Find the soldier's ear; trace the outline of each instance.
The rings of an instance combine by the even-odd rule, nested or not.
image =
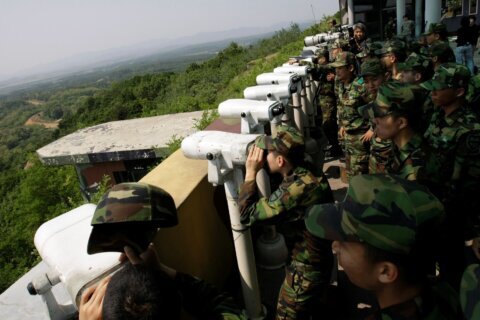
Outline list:
[[[422,77],[422,74],[420,72],[416,72],[414,78],[416,82],[420,81]]]
[[[408,125],[408,120],[404,117],[400,117],[397,119],[399,128],[401,130],[407,127]]]
[[[397,266],[393,263],[388,261],[384,261],[377,263],[376,268],[377,275],[377,279],[380,283],[385,284],[390,284],[396,281],[399,277],[399,270]]]
[[[465,95],[465,88],[457,88],[456,91],[456,97],[459,98]]]

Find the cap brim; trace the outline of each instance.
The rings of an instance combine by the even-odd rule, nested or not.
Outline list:
[[[430,81],[426,81],[420,84],[421,87],[425,89],[430,91],[435,90],[441,90],[449,87],[445,84],[438,81],[432,80],[428,80]]]
[[[312,234],[317,237],[329,240],[346,241],[347,239],[346,235],[343,231],[341,224],[342,219],[343,203],[330,203],[326,204],[314,205],[307,210],[305,221],[306,229]]]
[[[327,65],[330,67],[331,67],[335,68],[345,66],[349,64],[342,62],[334,62]]]

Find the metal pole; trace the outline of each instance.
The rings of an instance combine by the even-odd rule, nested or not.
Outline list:
[[[441,0],[425,0],[425,24],[426,24],[425,28],[428,29],[429,25],[432,23],[436,23],[440,21],[441,15]]]
[[[300,92],[296,92],[292,94],[292,103],[294,115],[294,120],[297,130],[303,133],[304,131],[304,116],[302,108],[302,105],[300,101]]]
[[[405,0],[396,0],[396,8],[397,26],[397,35],[401,33],[401,28],[403,24],[403,17],[405,14]]]
[[[229,212],[237,262],[240,274],[242,291],[245,304],[249,319],[263,319],[264,315],[261,301],[257,275],[255,264],[255,260],[250,229],[245,227],[240,221],[240,214],[238,206],[238,191],[240,186],[243,181],[243,173],[241,169],[236,167],[230,177],[224,182],[225,191]]]
[[[353,0],[349,0],[347,1],[348,19],[348,23],[351,25],[355,24],[354,23],[354,5]]]
[[[422,10],[423,0],[416,0],[415,3],[415,36],[418,37],[419,37],[422,32],[423,18],[422,14]]]

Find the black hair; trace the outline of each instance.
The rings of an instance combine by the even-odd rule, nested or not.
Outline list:
[[[398,268],[399,280],[407,284],[414,285],[422,285],[427,283],[429,275],[433,273],[434,269],[434,261],[433,254],[430,254],[432,250],[429,251],[428,248],[416,249],[415,248],[408,254],[402,254],[392,253],[372,246],[368,244],[365,244],[366,252],[366,257],[371,263],[388,262],[392,263]]]
[[[181,302],[180,294],[173,280],[163,273],[148,268],[142,265],[133,265],[127,262],[125,267],[113,275],[108,285],[103,302],[102,315],[104,320],[143,319],[163,319],[175,320],[180,318]]]
[[[421,132],[422,126],[422,122],[423,120],[421,112],[421,108],[420,108],[407,112],[393,112],[392,115],[394,118],[402,117],[406,118],[408,122],[408,127],[410,127],[414,132],[419,133]]]
[[[470,18],[466,16],[465,16],[461,18],[460,25],[465,28],[469,26],[470,22],[470,20],[469,22]]]

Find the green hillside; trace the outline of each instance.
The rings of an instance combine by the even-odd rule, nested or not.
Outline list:
[[[270,71],[287,60],[289,56],[296,55],[302,50],[304,36],[313,34],[325,29],[327,16],[323,22],[302,32],[296,24],[287,29],[279,31],[272,36],[247,47],[232,43],[209,60],[190,64],[182,72],[159,72],[140,75],[108,85],[90,79],[85,83],[79,84],[73,79],[74,87],[50,87],[43,90],[25,91],[13,96],[0,98],[0,234],[0,293],[40,260],[32,242],[34,234],[41,223],[78,206],[83,203],[73,167],[48,167],[41,165],[34,152],[40,147],[62,136],[78,129],[108,121],[189,111],[215,109],[224,99],[241,97],[245,87],[255,85],[255,77],[260,73]],[[57,129],[46,128],[38,118],[48,121],[63,118]],[[31,120],[34,114],[37,120]]]

